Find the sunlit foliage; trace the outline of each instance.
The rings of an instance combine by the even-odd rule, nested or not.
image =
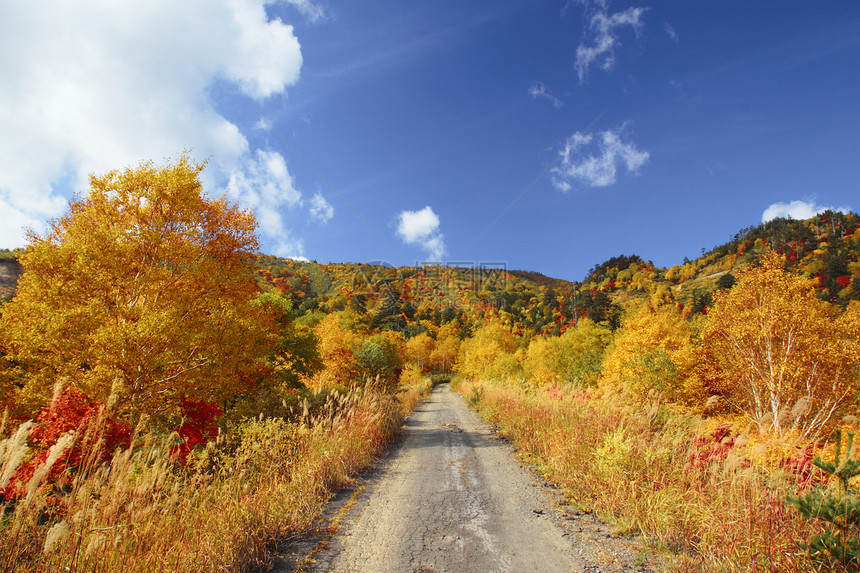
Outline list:
[[[258,289],[250,267],[256,245],[254,217],[223,198],[210,199],[204,193],[198,176],[204,167],[183,155],[175,164],[162,167],[149,163],[91,178],[89,196],[72,200],[68,213],[52,223],[44,237],[31,232],[27,251],[20,259],[25,271],[14,300],[4,307],[0,328],[8,357],[21,365],[21,375],[14,381],[22,387],[15,400],[24,413],[36,411],[47,404],[58,378],[103,403],[114,389],[114,407],[136,417],[142,414],[158,417],[171,411],[184,396],[213,402],[251,389],[250,379],[240,373],[260,369],[269,350],[271,321],[264,307],[251,305]]]
[[[832,422],[839,409],[858,389],[858,379],[851,365],[856,358],[856,308],[841,318],[835,308],[815,296],[814,281],[785,271],[785,257],[772,252],[765,256],[760,266],[751,267],[741,273],[732,290],[718,292],[705,329],[707,343],[712,346],[728,377],[733,381],[731,398],[738,408],[745,413],[763,430],[770,430],[779,435],[793,430],[804,436],[816,437]]]
[[[523,363],[525,374],[532,384],[542,386],[558,383],[568,383],[586,386],[595,385],[600,373],[605,349],[611,339],[611,331],[586,318],[579,320],[575,328],[567,329],[560,337],[536,337],[530,341]]]

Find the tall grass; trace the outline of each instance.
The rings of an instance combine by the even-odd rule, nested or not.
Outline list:
[[[429,381],[393,395],[370,386],[345,393],[332,392],[319,408],[304,408],[291,422],[282,418],[256,419],[241,423],[189,459],[188,466],[179,468],[170,458],[171,439],[139,432],[130,448],[116,453],[108,464],[91,463],[79,469],[70,485],[59,489],[43,478],[30,481],[26,498],[4,504],[0,533],[0,571],[246,571],[266,565],[279,543],[307,527],[333,493],[373,459],[398,430],[403,419],[429,389]],[[22,457],[23,442],[16,430],[0,446],[0,472]]]
[[[767,445],[745,445],[723,427],[711,428],[703,421],[670,413],[656,401],[634,406],[618,396],[599,395],[594,391],[552,389],[535,391],[513,384],[459,381],[454,385],[481,414],[518,445],[523,455],[563,491],[568,499],[582,509],[593,510],[614,524],[619,532],[643,535],[653,546],[675,556],[672,569],[678,571],[741,572],[795,572],[816,570],[798,544],[818,531],[818,526],[786,508],[784,495],[797,492],[799,474],[783,469],[782,464],[757,462]]]

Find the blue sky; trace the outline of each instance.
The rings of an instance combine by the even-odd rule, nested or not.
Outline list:
[[[209,162],[205,183],[213,193],[225,193],[257,212],[263,252],[329,262],[383,260],[399,266],[424,261],[495,263],[580,281],[591,266],[613,256],[634,253],[667,267],[728,240],[738,230],[772,216],[807,217],[820,209],[860,209],[860,5],[856,2],[566,2],[562,0],[366,1],[261,0],[105,3],[82,1],[73,5],[56,0],[48,7],[6,6],[0,22],[0,157],[0,210],[5,213],[0,246],[20,246],[22,224],[38,229],[63,210],[70,193],[86,189],[86,174],[175,157],[186,147]]]

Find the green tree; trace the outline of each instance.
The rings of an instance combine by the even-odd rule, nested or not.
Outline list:
[[[836,451],[834,461],[825,462],[819,455],[811,463],[823,472],[831,483],[829,488],[819,487],[810,490],[798,497],[788,496],[787,501],[799,511],[804,517],[822,522],[825,526],[825,531],[811,538],[804,546],[812,559],[826,571],[860,571],[860,545],[857,540],[860,529],[860,496],[856,488],[852,487],[851,481],[860,474],[860,460],[852,458],[854,434],[848,433],[844,456],[842,456],[842,433],[838,428],[835,432]]]
[[[736,281],[736,277],[730,273],[725,273],[719,277],[719,278],[716,282],[716,286],[718,290],[722,290],[731,289],[734,285]]]
[[[396,384],[403,364],[397,344],[392,338],[382,333],[370,336],[363,340],[356,354],[356,362],[362,375],[367,379],[373,380],[377,378],[388,385]]]

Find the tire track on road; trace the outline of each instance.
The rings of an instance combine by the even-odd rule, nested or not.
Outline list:
[[[407,421],[402,442],[385,462],[382,474],[368,489],[352,516],[348,517],[329,549],[320,553],[310,571],[394,573],[399,572],[457,572],[462,571],[503,572],[525,571],[564,572],[585,570],[572,552],[564,532],[546,517],[551,500],[494,436],[492,429],[467,408],[463,400],[443,384],[435,388],[431,396]]]

